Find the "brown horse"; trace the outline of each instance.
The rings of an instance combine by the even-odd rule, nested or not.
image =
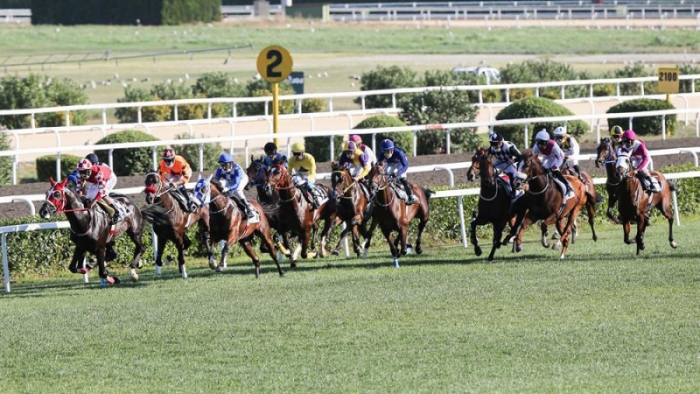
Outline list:
[[[517,234],[513,247],[516,252],[522,251],[522,235],[530,224],[538,220],[543,220],[541,227],[542,236],[541,241],[543,246],[547,247],[546,227],[556,222],[556,228],[560,235],[561,250],[560,259],[564,259],[568,248],[571,231],[580,211],[586,203],[586,190],[583,183],[573,176],[566,176],[575,194],[572,198],[563,203],[563,198],[553,178],[546,173],[539,159],[530,152],[526,152],[520,166],[520,171],[526,175],[528,184],[528,194],[529,202],[527,210],[519,209],[518,216],[516,222]],[[553,247],[559,247],[557,242]]]
[[[592,178],[586,171],[581,171],[581,177],[579,180],[583,179],[583,183],[585,188],[586,202],[585,206],[588,218],[588,222],[591,228],[593,240],[597,242],[597,237],[594,226],[596,211],[596,204],[605,200],[602,196],[598,195]],[[569,167],[568,162],[565,162],[561,170],[563,175],[576,176],[578,175]],[[577,235],[578,229],[577,223],[574,223],[572,233],[572,243],[574,243]]]
[[[595,161],[596,167],[599,167],[602,163],[605,167],[607,179],[605,187],[608,195],[608,206],[606,212],[607,217],[615,223],[618,224],[620,223],[619,219],[613,214],[613,209],[618,200],[617,192],[621,182],[622,181],[618,175],[615,167],[616,165],[617,157],[611,139],[606,137],[602,139],[596,150],[597,154]]]
[[[107,284],[111,285],[121,283],[118,277],[109,275],[105,265],[107,250],[118,236],[126,232],[135,246],[131,266],[132,280],[139,280],[135,270],[142,267],[140,260],[145,248],[142,243],[143,223],[141,213],[132,200],[126,196],[118,194],[109,194],[112,198],[125,206],[132,213],[113,226],[109,215],[100,208],[85,206],[79,197],[66,187],[67,179],[59,183],[50,178],[51,186],[46,195],[46,199],[39,211],[41,217],[47,219],[56,214],[65,213],[66,217],[70,224],[71,233],[70,238],[76,246],[68,269],[74,273],[85,274],[91,267],[78,268],[78,264],[83,261],[86,253],[95,254],[99,268],[99,274],[103,286]]]
[[[152,172],[146,175],[144,192],[146,196],[146,201],[148,205],[141,210],[145,220],[153,223],[153,229],[158,239],[155,256],[156,273],[159,273],[163,263],[162,258],[167,242],[171,241],[175,246],[178,252],[178,268],[183,278],[187,278],[187,273],[185,265],[184,251],[191,245],[191,241],[186,234],[187,229],[195,224],[199,224],[199,234],[209,250],[211,249],[209,234],[209,210],[206,206],[190,213],[183,210],[173,193],[181,194],[177,189],[166,188],[158,173]]]
[[[624,240],[625,244],[631,244],[629,237],[631,222],[636,222],[637,228],[635,239],[638,254],[645,249],[644,236],[648,217],[652,208],[657,208],[667,220],[669,225],[669,243],[672,248],[678,247],[673,236],[673,214],[671,206],[671,192],[675,189],[675,185],[667,181],[661,173],[652,170],[651,175],[656,178],[661,186],[661,190],[656,193],[646,192],[642,186],[642,182],[631,169],[630,161],[628,156],[621,156],[617,158],[616,171],[621,181],[618,187],[617,194],[619,199],[618,204],[618,210],[624,233]]]
[[[241,207],[221,191],[222,187],[218,180],[213,180],[211,175],[208,179],[200,179],[195,186],[192,199],[196,207],[201,208],[208,204],[209,208],[209,224],[212,243],[225,241],[218,266],[215,262],[212,248],[209,249],[208,258],[210,268],[222,273],[226,265],[228,251],[233,243],[238,242],[245,252],[253,261],[255,268],[255,277],[258,278],[260,274],[260,263],[252,245],[253,238],[257,236],[266,247],[278,270],[280,276],[284,275],[277,258],[270,233],[270,229],[266,216],[262,214],[262,208],[257,202],[249,201],[257,211],[261,220],[257,223],[249,224],[244,215]]]
[[[513,217],[511,210],[511,198],[506,191],[506,187],[504,182],[509,182],[509,179],[502,179],[493,167],[492,159],[488,152],[488,148],[480,146],[472,160],[472,165],[469,174],[475,166],[479,169],[480,189],[477,212],[476,217],[472,220],[470,228],[470,241],[474,246],[476,255],[481,257],[482,251],[478,243],[478,239],[476,235],[476,227],[482,225],[489,224],[493,224],[493,235],[492,248],[487,261],[493,261],[495,252],[502,244],[501,239],[505,226]]]
[[[389,245],[395,268],[399,267],[399,257],[405,255],[407,251],[407,236],[409,222],[415,218],[419,219],[415,248],[417,254],[422,254],[421,237],[430,216],[429,198],[434,192],[415,185],[410,184],[417,199],[418,203],[407,206],[396,190],[401,188],[385,172],[385,165],[382,161],[372,167],[368,177],[370,181],[370,191],[374,199],[374,207],[372,211],[372,217],[373,221],[368,233],[368,245],[375,227],[379,225]],[[392,235],[395,230],[399,233],[395,241]],[[400,250],[398,247],[400,242]]]
[[[336,210],[338,219],[346,224],[346,228],[342,231],[338,244],[332,254],[338,254],[342,242],[349,232],[352,232],[353,248],[359,258],[365,254],[364,246],[360,241],[360,232],[365,236],[364,226],[366,219],[365,217],[369,203],[368,197],[362,189],[362,185],[358,182],[354,181],[350,171],[333,162],[331,166],[332,170],[331,179],[331,194],[336,198]]]
[[[257,192],[257,200],[260,204],[271,227],[277,232],[275,244],[283,254],[287,255],[294,265],[297,258],[297,253],[291,253],[290,230],[282,218],[280,207],[280,202],[278,190],[272,190],[271,195],[265,194],[264,187],[268,182],[268,170],[263,158],[256,159],[251,155],[251,162],[246,171],[249,181],[246,190],[254,186]]]
[[[322,220],[324,225],[321,235],[321,257],[327,257],[329,253],[326,246],[328,241],[329,234],[336,220],[336,206],[334,199],[328,199],[317,209],[313,209],[311,204],[307,202],[302,193],[294,184],[291,176],[285,167],[281,164],[275,164],[269,169],[268,180],[263,188],[266,194],[270,197],[275,190],[279,193],[280,201],[280,212],[290,230],[294,233],[299,235],[301,240],[301,257],[305,259],[308,255],[309,246],[315,255],[315,246],[317,231],[317,221]],[[321,187],[328,196],[330,191],[326,185],[316,185],[317,189]],[[294,261],[291,266],[296,267]]]

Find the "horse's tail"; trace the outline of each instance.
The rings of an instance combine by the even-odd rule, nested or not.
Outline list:
[[[427,199],[430,199],[436,192],[429,189],[423,188],[422,188],[425,194]]]
[[[155,226],[161,226],[170,225],[169,217],[168,213],[162,206],[155,204],[151,204],[142,208],[141,211],[143,217],[147,222],[151,223]]]
[[[668,180],[668,184],[669,184],[670,191],[674,191],[679,192],[681,191],[677,188],[676,181],[678,180],[674,179],[670,179],[672,180]]]

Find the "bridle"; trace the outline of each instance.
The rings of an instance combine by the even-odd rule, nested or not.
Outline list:
[[[291,182],[291,178],[286,170],[283,166],[278,164],[273,167],[273,169],[279,171],[279,175],[274,183],[272,181],[275,177],[268,177],[268,185],[274,189],[278,191],[283,190],[289,190],[295,188],[295,185]],[[295,191],[290,198],[285,200],[280,197],[280,202],[289,202],[295,199],[297,195],[296,190]],[[281,181],[282,183],[283,178],[289,178],[289,186],[280,186]]]
[[[384,168],[380,166],[375,166],[381,168],[382,172],[376,175],[380,180],[376,182],[373,179],[371,182],[371,188],[374,189],[373,198],[374,201],[381,206],[386,207],[392,204],[396,197],[395,193],[391,193],[391,199],[385,204],[380,202],[377,197],[380,191],[381,193],[388,188],[390,183],[387,175],[383,173]]]
[[[546,181],[543,189],[536,192],[532,190],[532,186],[528,188],[528,193],[532,195],[540,195],[544,193],[548,188],[551,182]],[[526,165],[525,162],[533,161],[534,157],[530,158],[526,158],[521,164],[520,167],[520,171],[525,174],[527,174],[531,171],[523,171],[524,168],[530,169],[533,166],[529,164]],[[541,177],[546,177],[546,174],[540,174],[533,177],[528,176],[525,180],[528,183],[537,179]]]
[[[479,171],[479,175],[481,179],[481,186],[479,196],[479,198],[485,201],[489,202],[494,200],[498,197],[498,192],[497,175],[492,166],[491,169],[491,173],[490,177],[482,176],[481,171],[486,172],[488,171],[487,167],[482,161],[488,162],[488,155],[484,154],[477,156],[476,154],[472,163],[472,167],[476,163],[478,163]],[[492,187],[494,188],[494,195],[491,197],[486,197],[482,194],[486,188],[485,186]]]
[[[257,171],[255,175],[251,177],[250,174],[248,175],[250,179],[250,184],[251,184],[256,187],[261,187],[265,184],[263,182],[267,179],[262,179],[265,172],[265,169],[263,163],[257,161],[253,161],[251,164],[251,169],[253,165],[257,167]]]
[[[340,178],[340,181],[335,183],[334,190],[337,194],[337,199],[352,199],[352,195],[346,196],[347,192],[351,190],[353,187],[357,186],[357,183],[353,181],[347,181],[349,176],[346,170],[336,170],[332,172],[332,176]],[[337,190],[338,186],[342,186],[345,182],[349,183],[347,187],[343,188],[339,194]]]
[[[54,210],[53,214],[65,213],[78,212],[82,212],[87,211],[89,219],[88,225],[86,231],[82,233],[78,233],[74,231],[71,226],[70,231],[77,236],[80,237],[87,235],[91,231],[93,222],[93,215],[90,208],[86,207],[73,209],[65,209],[65,189],[61,188],[57,189],[56,186],[59,184],[55,184],[47,193],[47,197],[45,202],[49,204]],[[49,193],[53,200],[62,202],[59,206],[49,199]]]
[[[167,189],[163,190],[163,183],[160,178],[160,175],[154,172],[149,172],[146,177],[146,187],[143,191],[148,195],[149,193],[153,194],[152,204],[159,204],[163,207],[161,196],[171,191],[171,189]],[[177,203],[173,203],[171,207],[166,213],[166,215],[171,213],[174,210]],[[150,184],[148,183],[150,178],[154,178],[158,180]]]

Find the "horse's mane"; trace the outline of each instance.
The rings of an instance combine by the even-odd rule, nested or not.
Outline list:
[[[159,204],[150,204],[141,208],[141,212],[143,217],[147,222],[151,222],[155,226],[171,226],[169,212],[163,207]]]
[[[217,187],[218,191],[220,191],[223,189],[223,185],[221,183],[218,179],[212,178],[210,181],[210,185],[213,185]]]

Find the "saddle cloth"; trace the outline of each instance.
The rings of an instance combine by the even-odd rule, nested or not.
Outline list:
[[[406,202],[408,199],[406,192],[404,190],[402,185],[401,185],[397,182],[391,182],[391,187],[395,192],[398,198]]]

